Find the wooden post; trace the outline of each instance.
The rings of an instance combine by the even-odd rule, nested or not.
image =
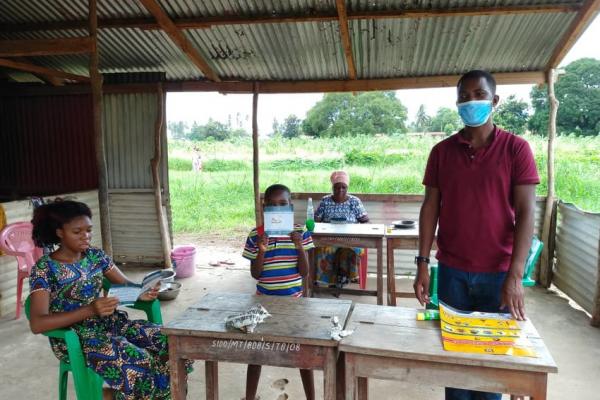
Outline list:
[[[546,244],[543,249],[540,267],[539,281],[542,286],[549,287],[552,281],[552,270],[554,254],[550,254],[550,243],[554,243],[554,232],[551,228],[552,222],[553,209],[555,205],[554,168],[554,141],[556,134],[556,122],[558,102],[555,96],[554,86],[555,80],[555,69],[550,69],[547,74],[548,97],[550,108],[548,127],[547,170],[547,193],[542,233],[542,241]]]
[[[94,45],[94,50],[90,55],[89,69],[91,85],[93,110],[93,124],[95,144],[96,161],[98,172],[98,190],[100,217],[100,224],[103,250],[108,254],[112,256],[112,242],[110,224],[107,169],[102,127],[102,77],[99,72],[99,59],[97,41],[97,17],[96,0],[89,0],[89,33]]]
[[[164,94],[162,84],[159,83],[157,93],[157,114],[155,122],[154,149],[154,156],[150,161],[153,181],[154,195],[155,205],[161,239],[162,248],[165,268],[172,268],[170,253],[171,253],[171,245],[167,222],[164,210],[162,198],[162,190],[160,176],[161,150],[161,140],[164,124]]]
[[[261,227],[263,223],[262,207],[260,198],[259,175],[259,154],[258,131],[257,115],[258,99],[258,83],[254,83],[253,94],[252,123],[253,154],[253,182],[254,194],[255,212],[256,228]]]

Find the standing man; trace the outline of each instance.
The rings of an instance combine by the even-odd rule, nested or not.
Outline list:
[[[493,108],[498,104],[495,79],[486,71],[474,70],[463,75],[457,85],[457,105],[459,114],[465,125],[462,130],[434,146],[430,153],[423,182],[426,187],[425,197],[420,211],[419,254],[415,260],[418,267],[414,288],[417,299],[423,305],[429,301],[429,256],[438,223],[438,298],[452,307],[467,311],[498,312],[507,308],[515,319],[525,319],[524,291],[521,281],[534,227],[535,197],[535,185],[540,182],[531,149],[525,140],[494,125],[491,117]],[[446,388],[446,400],[501,400],[501,394]]]

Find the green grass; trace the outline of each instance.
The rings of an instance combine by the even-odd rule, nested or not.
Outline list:
[[[260,184],[261,190],[274,183],[284,183],[297,192],[326,192],[330,191],[329,174],[335,169],[343,168],[351,174],[351,193],[423,193],[421,182],[429,150],[437,142],[433,139],[398,136],[364,137],[312,139],[308,138],[261,140]],[[201,142],[200,147],[202,152],[204,169],[202,173],[191,172],[191,145],[180,142],[170,143],[170,187],[174,231],[225,235],[245,232],[253,225],[254,215],[252,184],[252,146],[249,138],[242,138],[232,142]],[[556,191],[559,198],[586,210],[600,212],[600,138],[558,137],[556,143]],[[537,189],[539,195],[546,194],[546,143],[542,138],[529,136],[528,140],[533,148],[542,182]]]

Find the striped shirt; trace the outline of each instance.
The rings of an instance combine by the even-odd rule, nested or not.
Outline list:
[[[268,242],[267,250],[264,256],[264,261],[263,270],[257,282],[257,294],[300,297],[302,296],[302,277],[299,272],[298,265],[298,251],[295,246],[290,237],[269,237]],[[248,235],[243,253],[243,257],[252,261],[256,259],[258,254],[258,236],[255,228]],[[315,247],[314,246],[310,232],[306,231],[300,226],[296,225],[293,230],[302,232],[303,237],[302,244],[304,250],[308,250]]]

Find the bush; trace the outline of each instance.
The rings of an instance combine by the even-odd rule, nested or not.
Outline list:
[[[168,161],[170,170],[185,171],[191,171],[192,169],[192,161],[188,159],[178,158],[174,157],[170,157]]]
[[[237,160],[210,159],[203,162],[203,171],[210,172],[236,171],[247,169],[251,169],[251,163],[245,161]]]

